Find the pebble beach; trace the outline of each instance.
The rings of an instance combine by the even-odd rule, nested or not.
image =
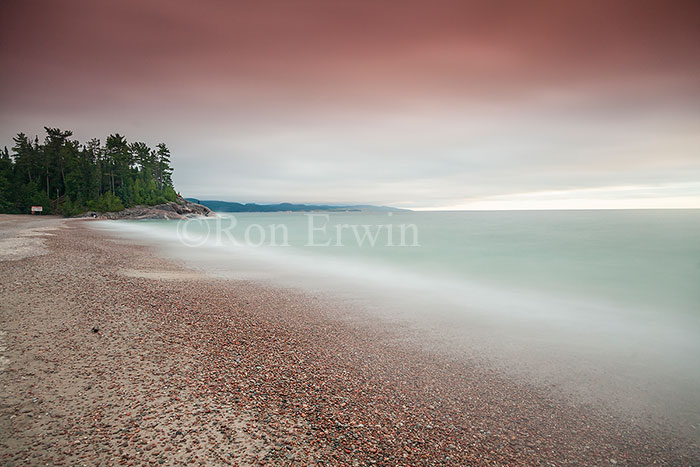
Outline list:
[[[700,453],[695,440],[679,435],[656,422],[635,420],[549,392],[544,388],[517,381],[483,362],[452,358],[412,343],[396,329],[368,319],[347,319],[348,310],[314,294],[252,282],[216,279],[159,256],[150,247],[131,244],[92,229],[89,220],[0,216],[0,461],[4,465],[597,465],[699,465]]]

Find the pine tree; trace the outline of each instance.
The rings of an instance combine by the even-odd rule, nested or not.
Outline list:
[[[157,146],[157,175],[156,179],[158,188],[162,191],[167,187],[172,187],[172,168],[170,165],[170,151],[164,143],[159,143]]]
[[[0,155],[0,212],[10,212],[12,208],[11,200],[9,195],[10,193],[12,174],[12,161],[6,146]]]
[[[31,205],[42,205],[46,212],[70,215],[90,209],[101,210],[119,210],[135,204],[155,204],[177,199],[172,183],[172,168],[170,164],[170,152],[166,145],[160,142],[154,151],[142,142],[129,144],[125,137],[117,133],[110,135],[103,147],[98,139],[91,139],[84,146],[72,139],[72,132],[45,126],[46,136],[42,144],[36,136],[32,141],[24,132],[16,135],[11,153],[6,149],[0,153],[0,212],[14,212],[27,213]]]

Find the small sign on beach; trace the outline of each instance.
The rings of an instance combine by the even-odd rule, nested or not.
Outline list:
[[[43,207],[41,206],[31,206],[31,213],[33,214],[37,213],[41,213],[43,211]]]

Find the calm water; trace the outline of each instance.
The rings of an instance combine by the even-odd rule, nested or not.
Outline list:
[[[682,314],[700,317],[700,210],[639,211],[531,211],[509,212],[421,212],[382,214],[351,213],[316,216],[313,220],[313,244],[332,243],[327,247],[309,246],[309,217],[302,214],[236,214],[237,224],[230,230],[241,243],[245,243],[245,232],[251,224],[265,225],[266,244],[271,244],[270,225],[287,225],[289,247],[267,248],[288,255],[298,255],[301,262],[321,258],[338,267],[334,272],[340,275],[359,268],[414,275],[416,280],[423,276],[431,283],[437,278],[456,283],[472,283],[533,291],[565,297],[589,299],[666,314]],[[369,232],[377,238],[372,247],[367,236],[361,244],[352,228],[343,228],[341,246],[337,245],[337,224],[358,225],[360,240],[366,231],[362,226],[369,225]],[[413,230],[406,228],[404,247],[400,247],[402,225],[416,224],[419,246],[413,246]],[[248,241],[260,244],[260,229],[249,229]],[[393,246],[388,246],[388,224],[393,224]]]
[[[601,395],[619,405],[654,407],[665,413],[683,414],[689,424],[700,421],[700,210],[638,210],[632,211],[415,212],[379,213],[333,213],[312,217],[302,213],[238,214],[189,223],[186,228],[192,248],[182,248],[183,224],[166,221],[101,223],[102,228],[156,242],[169,254],[217,274],[236,278],[260,280],[332,294],[350,300],[379,316],[424,332],[436,345],[473,354],[477,352],[524,375],[584,393]],[[400,246],[402,224],[404,228],[404,246]],[[367,235],[376,236],[373,247]]]

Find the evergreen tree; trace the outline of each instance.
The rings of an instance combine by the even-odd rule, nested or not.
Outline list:
[[[59,213],[71,215],[88,210],[109,211],[120,210],[136,204],[155,204],[178,199],[172,184],[172,168],[170,164],[170,152],[165,144],[159,143],[154,151],[142,142],[128,143],[125,137],[117,133],[108,136],[104,146],[96,139],[91,139],[84,146],[72,139],[72,132],[45,126],[46,135],[42,144],[36,136],[33,141],[23,132],[13,138],[14,143],[11,154],[6,148],[0,152],[0,212],[12,212],[27,213],[31,205],[42,205],[46,213]]]
[[[32,182],[39,177],[36,151],[28,137],[24,133],[20,133],[12,139],[16,143],[13,147],[14,170],[18,173],[18,178],[23,178],[25,182],[31,183]]]
[[[162,190],[167,187],[172,187],[172,169],[170,166],[170,151],[164,143],[159,143],[157,146],[157,175],[156,179],[159,189]]]
[[[11,185],[10,185],[13,174],[12,171],[12,161],[6,146],[0,155],[0,212],[9,212],[12,207],[12,203],[10,197],[9,197]]]

